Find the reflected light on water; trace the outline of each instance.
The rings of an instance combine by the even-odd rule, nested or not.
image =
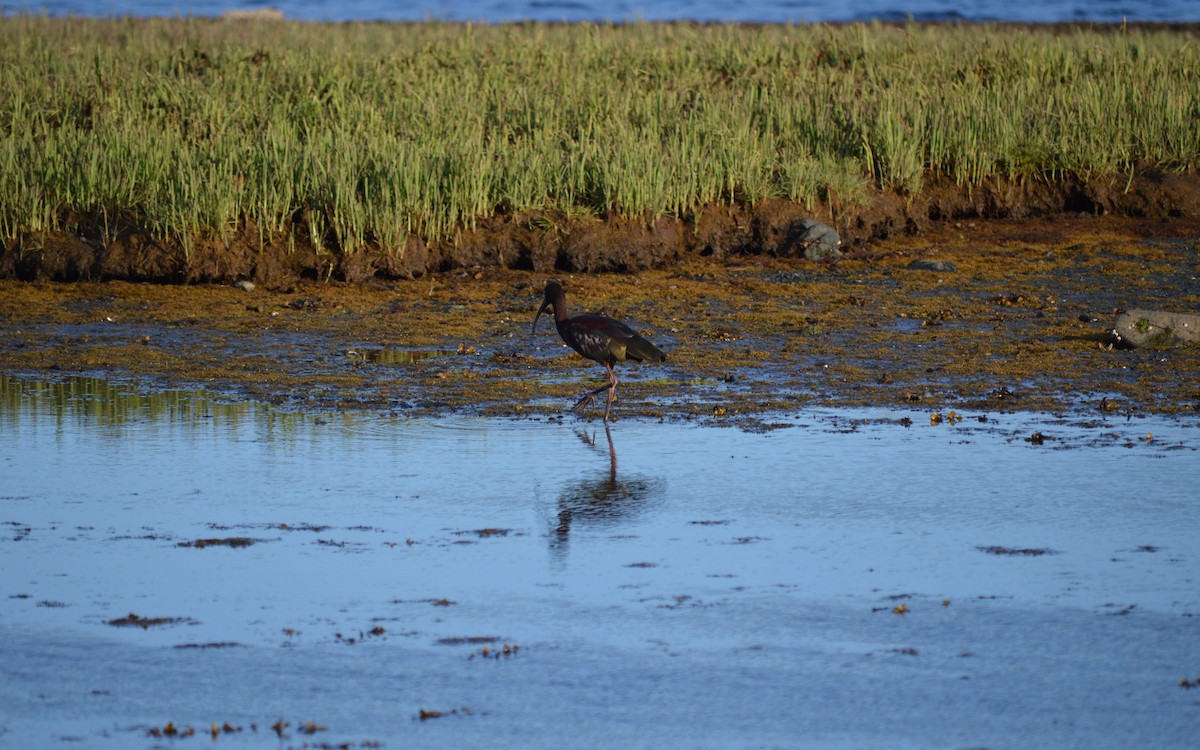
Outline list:
[[[1003,746],[1013,737],[1034,737],[1050,746],[1183,746],[1199,727],[1176,682],[1194,658],[1200,575],[1196,420],[990,413],[934,425],[927,414],[864,410],[805,411],[768,433],[623,419],[612,427],[578,420],[414,419],[367,413],[311,413],[221,399],[201,391],[140,392],[135,386],[79,377],[43,382],[0,376],[0,665],[0,727],[17,746],[54,746],[67,726],[91,747],[125,747],[163,719],[271,724],[282,715],[330,724],[330,743],[380,741],[466,747],[571,745],[579,725],[600,745],[787,746],[807,736],[823,747],[924,746],[923,726],[942,726],[954,746]],[[396,714],[466,705],[476,713],[436,729]],[[520,643],[519,655],[481,671],[482,643]],[[131,613],[163,625],[118,629]]]

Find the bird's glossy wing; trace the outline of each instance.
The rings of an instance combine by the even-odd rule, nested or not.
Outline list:
[[[665,354],[654,345],[621,321],[598,315],[582,315],[573,320],[580,321],[581,342],[589,351],[581,353],[598,360],[591,352],[598,354],[605,352],[617,360],[633,359],[639,361],[647,359],[654,361],[665,361]]]

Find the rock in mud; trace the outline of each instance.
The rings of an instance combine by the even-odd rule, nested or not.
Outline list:
[[[920,270],[938,272],[952,272],[957,270],[957,266],[953,262],[944,260],[922,259],[924,260],[915,260],[905,267],[909,270]]]
[[[844,255],[839,249],[841,239],[836,230],[829,226],[810,219],[804,219],[793,224],[789,231],[787,239],[784,244],[784,255],[801,255],[808,260],[820,260],[828,258],[839,258]]]
[[[1127,311],[1119,316],[1113,332],[1121,343],[1136,348],[1168,348],[1200,344],[1200,315],[1136,309]]]

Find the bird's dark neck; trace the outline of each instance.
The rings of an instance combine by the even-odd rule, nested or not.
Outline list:
[[[552,303],[556,325],[560,326],[564,322],[568,319],[568,314],[565,296],[560,294],[552,298]]]

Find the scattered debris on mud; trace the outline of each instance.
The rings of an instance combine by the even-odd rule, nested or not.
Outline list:
[[[559,274],[578,312],[594,311],[627,321],[669,353],[667,364],[618,367],[622,383],[613,417],[682,420],[760,430],[776,429],[809,406],[914,406],[926,409],[943,424],[957,426],[960,413],[1081,410],[1104,404],[1112,416],[1200,411],[1200,347],[1123,349],[1112,332],[1121,313],[1133,309],[1200,310],[1200,221],[1069,217],[1047,220],[942,222],[922,235],[892,236],[828,261],[752,256],[707,257],[637,274]],[[51,380],[74,375],[135,379],[141,388],[198,386],[234,398],[253,398],[296,410],[369,410],[416,416],[460,414],[544,419],[561,416],[581,388],[600,382],[595,368],[563,346],[554,331],[529,332],[547,274],[481,265],[412,279],[360,284],[306,281],[248,290],[227,286],[0,281],[0,370]]]

